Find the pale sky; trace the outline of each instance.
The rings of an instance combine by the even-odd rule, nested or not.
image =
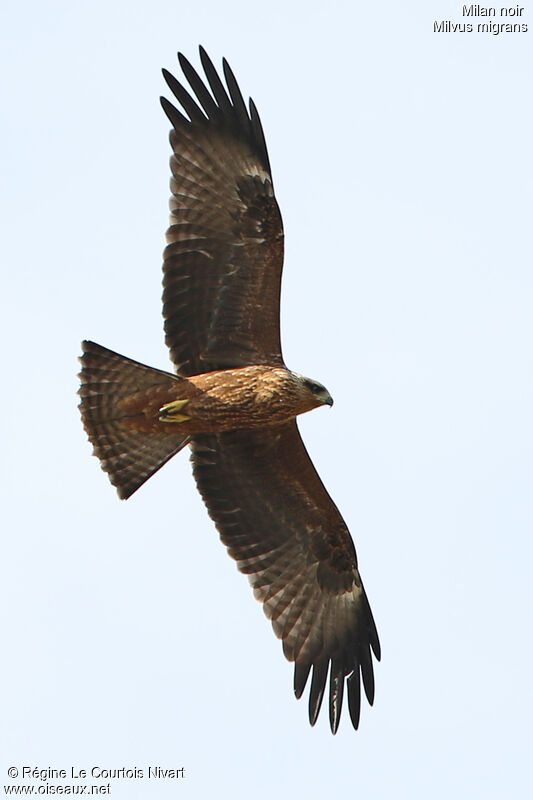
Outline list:
[[[43,783],[11,779],[8,768],[184,768],[185,779],[117,779],[110,783],[113,798],[293,797],[416,800],[527,798],[531,787],[531,638],[533,330],[532,155],[533,6],[520,17],[528,33],[433,33],[433,20],[464,23],[461,3],[436,0],[414,2],[214,2],[30,1],[4,7],[1,29],[2,109],[2,266],[3,414],[2,686],[0,786]],[[325,383],[336,402],[301,419],[301,430],[316,466],[350,528],[382,643],[374,709],[363,703],[360,730],[354,733],[345,707],[338,734],[331,737],[325,706],[314,729],[307,722],[307,698],[293,699],[292,669],[242,574],[227,555],[194,485],[186,452],[178,455],[128,502],[121,502],[92,455],[77,412],[77,360],[85,337],[153,366],[170,370],[161,321],[161,257],[168,218],[168,123],[159,105],[162,65],[179,77],[177,49],[199,67],[198,44],[203,44],[218,67],[226,56],[246,97],[252,95],[261,115],[286,234],[282,311],[283,352],[289,367]]]

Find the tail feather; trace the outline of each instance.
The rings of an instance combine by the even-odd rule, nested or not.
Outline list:
[[[83,341],[82,346],[83,354],[80,360],[82,367],[80,374],[81,382],[79,393],[81,398],[80,409],[85,429],[94,448],[94,453],[100,460],[102,468],[107,472],[112,483],[117,489],[120,498],[125,499],[129,497],[173,456],[188,443],[189,437],[175,432],[163,433],[130,430],[121,424],[122,413],[118,407],[118,402],[134,392],[152,387],[168,385],[180,380],[177,376],[140,364],[90,341]]]

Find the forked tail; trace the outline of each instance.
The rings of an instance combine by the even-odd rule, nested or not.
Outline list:
[[[82,367],[80,374],[81,384],[79,391],[81,402],[79,406],[85,429],[94,448],[94,452],[122,499],[128,498],[165,463],[188,443],[189,438],[174,431],[167,433],[136,431],[120,423],[126,416],[118,403],[129,395],[140,390],[169,385],[180,380],[175,375],[140,364],[90,341],[83,341],[82,346],[83,354],[80,360]]]

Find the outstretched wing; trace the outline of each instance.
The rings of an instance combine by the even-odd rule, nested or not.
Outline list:
[[[310,724],[317,720],[329,669],[330,677],[329,708],[331,729],[335,733],[339,723],[346,678],[350,716],[354,727],[358,728],[360,709],[360,675],[369,703],[373,704],[374,682],[371,649],[379,661],[380,645],[374,621],[358,570],[355,549],[347,527],[316,472],[299,434],[295,420],[280,426],[258,431],[240,431],[192,437],[194,474],[201,494],[228,550],[242,572],[248,574],[256,598],[261,601],[277,636],[282,639],[285,656],[295,662],[294,689],[298,698],[303,692],[312,666],[313,670],[309,702]]]
[[[170,137],[173,153],[171,160],[171,214],[164,257],[163,309],[167,345],[179,374],[187,376],[215,370],[257,364],[282,365],[279,325],[279,302],[283,252],[282,221],[274,193],[267,151],[259,116],[251,99],[248,112],[232,71],[224,59],[223,66],[227,89],[223,84],[206,52],[200,47],[200,56],[210,90],[182,54],[177,55],[183,71],[196,99],[165,69],[164,77],[186,116],[163,97],[162,105],[173,126]]]

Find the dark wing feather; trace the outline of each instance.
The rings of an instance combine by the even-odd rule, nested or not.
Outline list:
[[[167,343],[179,375],[188,376],[215,370],[257,364],[282,365],[279,323],[279,304],[283,251],[282,221],[274,193],[265,141],[258,114],[252,102],[248,112],[233,73],[225,60],[223,66],[227,90],[206,53],[199,49],[209,88],[183,55],[179,55],[180,64],[194,96],[165,70],[164,76],[182,111],[162,97],[162,105],[174,127],[170,137],[173,153],[171,160],[171,215],[164,258],[163,310]]]
[[[371,651],[380,659],[380,646],[373,618],[357,567],[356,555],[352,540],[344,522],[316,472],[301,439],[295,421],[259,431],[240,431],[192,437],[194,474],[201,494],[231,556],[236,559],[239,569],[248,575],[256,597],[261,601],[278,637],[282,639],[285,656],[295,663],[294,686],[297,697],[301,695],[312,667],[309,713],[311,724],[316,722],[330,670],[330,724],[334,733],[339,725],[345,679],[348,678],[348,700],[352,722],[356,728],[359,720],[360,673],[369,703],[373,703],[374,691]]]

